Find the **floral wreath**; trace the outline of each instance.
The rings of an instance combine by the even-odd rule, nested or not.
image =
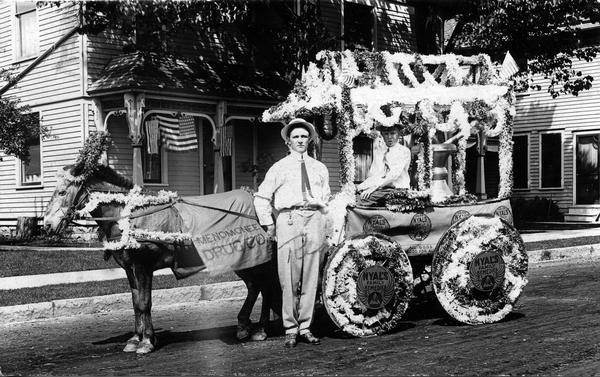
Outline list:
[[[348,239],[334,251],[325,268],[323,286],[324,303],[329,315],[338,326],[348,334],[359,337],[382,334],[393,330],[398,324],[407,307],[412,294],[413,278],[411,265],[407,256],[399,245],[386,236],[378,234],[369,234]],[[358,287],[359,283],[358,278],[362,271],[372,266],[380,266],[386,268],[391,272],[393,279],[393,296],[389,302],[379,309],[369,309],[359,298]]]
[[[528,266],[528,260],[522,239],[517,230],[499,217],[490,218],[471,216],[457,223],[444,234],[438,243],[432,264],[433,268],[433,283],[437,298],[442,306],[449,315],[460,322],[470,324],[492,323],[499,321],[511,312],[527,281],[526,275]],[[479,282],[474,278],[470,269],[475,260],[485,254],[498,256],[496,266],[503,266],[498,271],[504,271],[493,288],[486,290],[478,288]]]
[[[152,206],[174,203],[178,198],[178,193],[164,190],[159,191],[157,195],[144,195],[140,186],[135,185],[128,194],[118,193],[110,193],[94,192],[90,194],[89,200],[83,208],[76,213],[80,216],[90,216],[90,213],[101,204],[107,204],[124,205],[121,213],[121,217],[117,222],[118,226],[122,233],[120,239],[116,241],[104,241],[104,248],[108,250],[137,249],[141,246],[137,239],[154,240],[172,243],[182,243],[186,241],[190,241],[192,237],[189,233],[175,232],[152,231],[140,229],[133,229],[131,222],[131,217],[134,210],[146,208]]]

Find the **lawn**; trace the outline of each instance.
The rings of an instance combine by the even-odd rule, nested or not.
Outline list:
[[[60,249],[27,251],[28,250],[8,251],[4,251],[0,250],[0,277],[32,275],[39,274],[113,268],[119,267],[111,258],[106,262],[103,258],[103,252],[95,250],[91,251],[83,248],[78,250],[64,250]],[[589,236],[567,239],[560,239],[526,243],[527,250],[540,250],[600,243],[600,236]]]
[[[91,251],[85,249],[75,250],[68,250],[56,249],[54,250],[36,250],[0,251],[0,277],[29,275],[75,271],[81,271],[99,269],[115,268],[119,266],[111,259],[106,262],[103,258],[103,252],[95,250]]]
[[[88,297],[130,292],[129,286],[126,279],[120,279],[97,282],[91,282],[72,284],[63,284],[13,290],[0,290],[0,306],[9,306],[29,303],[44,302],[61,299],[83,297]],[[153,280],[153,289],[161,289],[200,285],[222,282],[240,280],[235,273],[231,272],[219,274],[211,274],[204,272],[200,272],[190,277],[177,281],[173,275],[161,276],[155,276]]]

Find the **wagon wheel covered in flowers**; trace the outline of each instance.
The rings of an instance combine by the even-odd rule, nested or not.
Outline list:
[[[492,323],[502,320],[512,309],[527,282],[526,276],[528,265],[528,260],[522,239],[517,230],[507,222],[499,217],[491,217],[471,216],[456,223],[442,236],[437,245],[432,264],[433,285],[438,300],[447,313],[453,318],[463,323],[472,324]]]
[[[413,279],[411,266],[407,256],[400,246],[388,237],[380,234],[363,234],[346,240],[333,251],[325,267],[323,281],[323,301],[326,309],[333,322],[346,333],[358,337],[382,334],[390,331],[396,327],[407,308],[412,293]]]

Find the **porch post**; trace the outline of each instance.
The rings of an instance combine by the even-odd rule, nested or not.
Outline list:
[[[92,103],[94,114],[94,118],[95,126],[97,131],[106,131],[105,117],[103,112],[102,103],[99,98],[92,98]],[[108,160],[107,151],[103,151],[100,160],[100,164],[107,166],[108,164]]]
[[[478,198],[483,200],[487,199],[485,184],[485,168],[484,161],[486,149],[486,136],[484,131],[479,131],[477,145],[477,166],[476,189],[476,194]]]
[[[132,177],[134,185],[143,186],[142,155],[141,153],[142,139],[141,125],[143,117],[143,109],[145,106],[145,93],[124,93],[124,101],[127,114],[126,114],[129,130],[129,138],[131,139],[133,151],[133,170]]]
[[[224,192],[224,177],[222,156],[220,148],[224,130],[223,128],[225,124],[225,117],[227,106],[226,101],[221,100],[217,104],[215,119],[215,123],[217,132],[216,138],[214,144],[214,165],[215,163],[214,172],[214,193]]]

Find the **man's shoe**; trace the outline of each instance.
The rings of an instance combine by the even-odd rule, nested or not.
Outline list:
[[[285,341],[284,346],[287,348],[292,348],[296,346],[297,344],[297,335],[295,334],[286,334],[285,337]]]
[[[299,335],[300,341],[306,343],[310,344],[317,345],[321,343],[319,338],[315,337],[311,332],[306,332],[308,333],[301,334]]]

